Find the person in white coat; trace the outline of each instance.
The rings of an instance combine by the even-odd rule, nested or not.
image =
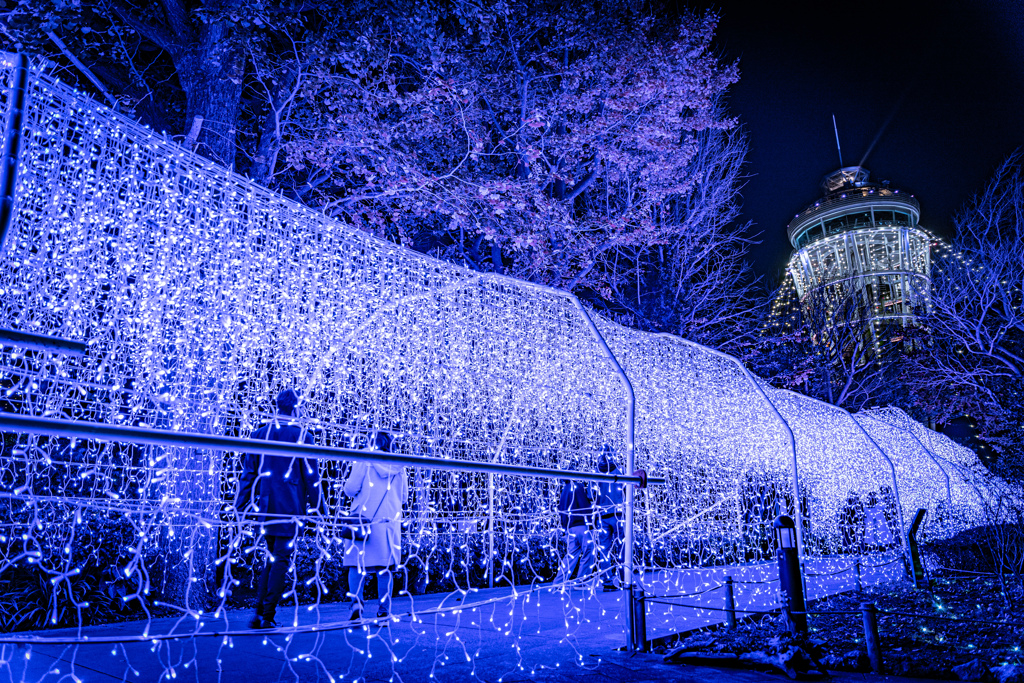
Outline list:
[[[401,520],[403,504],[407,501],[408,492],[405,467],[393,464],[356,462],[353,466],[344,486],[344,494],[354,498],[348,514],[370,518],[369,533],[363,541],[345,539],[343,565],[349,568],[349,596],[355,601],[350,619],[361,619],[364,608],[363,591],[368,576],[375,573],[378,580],[379,606],[377,618],[390,617],[391,597],[393,586],[393,568],[401,562]],[[391,452],[392,438],[387,432],[378,432],[373,439],[372,449]]]

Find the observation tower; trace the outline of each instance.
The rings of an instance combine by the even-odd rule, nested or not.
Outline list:
[[[877,351],[880,332],[886,327],[911,325],[930,308],[930,237],[918,224],[920,209],[917,200],[907,193],[889,187],[888,181],[874,183],[869,181],[869,172],[860,165],[842,168],[826,176],[822,184],[825,196],[798,214],[787,228],[788,238],[795,249],[789,267],[801,305],[816,323],[826,340],[837,326],[863,326],[864,336],[872,339]]]

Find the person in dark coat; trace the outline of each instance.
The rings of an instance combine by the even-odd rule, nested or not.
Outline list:
[[[250,629],[275,628],[276,609],[283,592],[286,574],[291,562],[299,529],[304,523],[296,518],[316,513],[319,506],[320,480],[316,459],[247,454],[243,458],[235,509],[240,512],[252,510],[260,525],[260,531],[266,540],[268,558],[258,576],[256,614],[249,622]],[[278,418],[254,431],[251,439],[313,444],[312,436],[297,424],[298,394],[289,389],[281,392],[276,399]]]
[[[553,582],[568,581],[578,570],[577,579],[587,579],[595,573],[595,556],[594,551],[596,543],[594,532],[595,511],[593,491],[587,482],[565,479],[561,481],[558,508],[561,528],[566,532],[567,551],[560,565]],[[579,466],[574,463],[569,466],[574,469]]]
[[[599,482],[597,508],[599,520],[597,532],[600,549],[600,566],[604,591],[615,591],[622,582],[622,566],[624,523],[624,493],[622,485],[610,482]],[[615,453],[610,445],[604,444],[598,459],[598,471],[607,474],[622,474],[615,461]]]

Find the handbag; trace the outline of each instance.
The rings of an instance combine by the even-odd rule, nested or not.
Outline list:
[[[371,518],[358,514],[344,516],[339,518],[339,522],[342,526],[339,535],[341,538],[356,542],[365,542],[369,536],[372,530],[371,525],[381,507],[389,489],[394,476],[388,478],[388,486],[385,490],[377,507]]]

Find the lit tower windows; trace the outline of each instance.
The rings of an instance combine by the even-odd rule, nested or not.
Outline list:
[[[788,238],[795,249],[789,267],[802,307],[822,324],[823,337],[828,338],[828,328],[841,324],[861,323],[876,346],[881,329],[891,325],[908,326],[928,311],[930,304],[930,237],[918,225],[920,211],[918,202],[912,196],[889,187],[888,182],[871,183],[867,169],[854,166],[843,168],[827,176],[823,181],[824,197],[798,214],[788,227]],[[841,319],[835,314],[841,306],[848,311]]]

